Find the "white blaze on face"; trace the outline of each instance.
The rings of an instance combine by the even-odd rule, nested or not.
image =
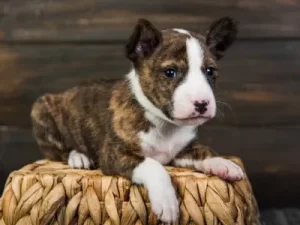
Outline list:
[[[177,28],[174,28],[173,30],[179,33],[186,34],[190,36],[190,32],[186,30]]]
[[[176,89],[173,96],[174,107],[173,112],[173,117],[179,119],[185,119],[201,115],[195,111],[195,107],[194,103],[197,101],[201,103],[203,101],[208,101],[207,111],[200,116],[211,118],[215,116],[216,110],[216,103],[214,95],[212,90],[204,74],[201,69],[203,61],[204,55],[203,50],[198,40],[193,37],[187,38],[186,43],[188,65],[189,69],[184,80]],[[191,123],[203,124],[207,119],[202,118],[198,120]]]

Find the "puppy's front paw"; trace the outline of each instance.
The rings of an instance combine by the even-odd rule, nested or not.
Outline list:
[[[159,184],[155,184],[148,189],[149,193],[149,196],[152,210],[154,213],[162,222],[167,223],[173,223],[177,220],[179,212],[179,206],[175,191],[173,186],[170,184],[166,186],[161,183],[157,183]]]
[[[244,177],[244,173],[240,167],[238,165],[231,161],[220,157],[216,157],[212,158],[208,158],[203,161],[204,172],[210,174],[216,175],[221,178],[225,180],[233,181],[237,181],[243,179]]]
[[[75,150],[74,150],[69,153],[68,164],[71,168],[82,169],[90,169],[91,165],[91,163],[89,159],[86,155]]]

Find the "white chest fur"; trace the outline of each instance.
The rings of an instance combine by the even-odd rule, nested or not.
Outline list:
[[[163,164],[166,164],[170,162],[184,147],[188,145],[191,140],[195,137],[195,128],[187,126],[183,127],[161,128],[158,127],[152,128],[147,132],[140,132],[141,146],[145,157],[149,157],[154,159],[158,161]]]

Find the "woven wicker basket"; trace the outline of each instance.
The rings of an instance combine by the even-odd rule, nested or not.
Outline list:
[[[113,225],[151,224],[152,225],[161,224],[151,211],[147,191],[141,186],[133,185],[127,180],[121,177],[104,176],[100,171],[74,170],[61,163],[44,160],[26,166],[21,169],[10,174],[5,186],[0,206],[0,225],[34,225],[59,224],[68,225],[72,224],[85,225],[94,225],[98,224]],[[167,167],[177,191],[180,207],[180,218],[178,224],[183,225],[190,224],[217,225],[221,224],[232,225],[252,225],[259,224],[257,206],[248,180],[231,183],[225,182],[214,176],[210,177],[187,169],[172,168]],[[235,162],[242,165],[239,159],[233,158]]]

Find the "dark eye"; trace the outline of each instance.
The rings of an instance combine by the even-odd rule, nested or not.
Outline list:
[[[214,72],[214,68],[210,67],[205,68],[205,71],[204,71],[207,76],[213,76]]]
[[[167,77],[172,78],[176,77],[176,70],[174,69],[166,69],[164,72],[164,73]]]

